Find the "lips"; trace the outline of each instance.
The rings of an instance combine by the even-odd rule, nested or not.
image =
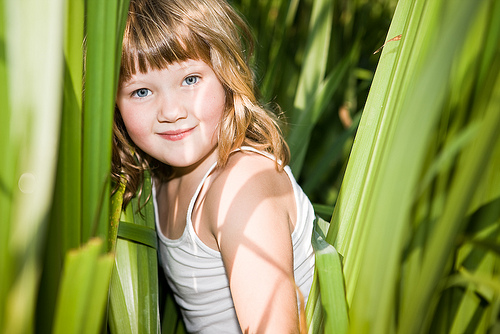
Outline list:
[[[167,131],[159,133],[157,134],[164,139],[171,141],[178,141],[183,139],[191,134],[194,128],[193,126],[192,128]]]

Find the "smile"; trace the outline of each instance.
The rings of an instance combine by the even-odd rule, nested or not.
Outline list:
[[[159,136],[169,141],[178,141],[190,135],[194,128],[195,127],[187,129],[182,129],[170,131],[166,131],[164,132],[158,133]]]

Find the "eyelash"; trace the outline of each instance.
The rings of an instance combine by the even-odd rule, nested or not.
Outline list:
[[[182,83],[183,85],[186,84],[187,86],[191,86],[194,85],[198,83],[200,79],[200,77],[196,75],[190,75],[184,79]],[[134,97],[143,98],[149,95],[151,92],[149,89],[145,88],[141,88],[136,90],[132,93],[133,98]],[[141,91],[148,91],[148,95],[144,96],[138,96],[138,93]],[[196,81],[193,83],[189,84],[187,81],[191,79],[195,79]]]
[[[196,75],[191,75],[187,77],[183,80],[183,86],[185,83],[189,86],[194,85],[198,83],[200,79],[200,77]],[[186,82],[190,79],[196,79],[196,82],[189,84]]]
[[[145,88],[140,88],[138,89],[133,91],[132,94],[133,97],[143,98],[150,95],[151,91],[149,89]],[[144,96],[138,96],[138,93],[141,91],[147,91],[148,95]]]

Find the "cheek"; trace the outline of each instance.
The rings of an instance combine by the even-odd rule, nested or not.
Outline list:
[[[142,136],[141,137],[140,127],[134,126],[137,124],[135,123],[126,123],[125,121],[125,126],[130,137],[135,144],[140,146],[140,140]]]
[[[225,109],[225,99],[215,98],[211,102],[209,108],[207,108],[207,112],[205,114],[205,120],[211,131],[215,140],[218,138],[218,134],[220,126]]]
[[[145,132],[146,128],[144,120],[140,115],[140,113],[136,113],[124,110],[121,114],[127,132],[136,145],[140,146],[140,142]]]
[[[214,91],[212,96],[208,99],[209,103],[209,108],[206,109],[210,110],[210,117],[214,122],[215,124],[219,124],[226,108],[226,95],[222,86],[219,82],[215,87],[218,87]]]

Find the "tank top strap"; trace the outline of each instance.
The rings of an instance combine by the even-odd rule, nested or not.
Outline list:
[[[216,162],[212,164],[212,165],[205,174],[198,185],[196,190],[190,201],[188,208],[187,215],[187,222],[191,222],[191,217],[194,206],[195,203],[203,186],[205,182],[208,177],[216,167],[217,166],[217,162]]]
[[[249,146],[240,146],[242,147],[238,148],[231,152],[232,153],[238,151],[249,151],[260,154],[274,161],[277,159],[271,154],[267,152],[263,151],[261,151],[253,147]],[[279,161],[278,162],[281,166],[281,161]]]
[[[188,208],[187,215],[187,225],[191,228],[192,223],[191,222],[191,218],[195,203],[197,199],[206,180],[213,171],[217,166],[217,162],[215,162],[208,170],[204,176],[201,180],[193,196],[190,201]],[[275,157],[269,153],[261,151],[253,147],[249,146],[242,146],[239,148],[234,149],[236,150],[231,151],[231,154],[235,152],[242,151],[250,151],[264,156],[274,161]],[[278,162],[280,165],[281,163],[279,160]]]
[[[188,208],[187,216],[188,220],[186,221],[190,222],[191,221],[191,217],[194,206],[195,203],[197,199],[206,180],[213,171],[217,166],[217,162],[215,162],[208,170],[205,174],[198,185],[196,190],[193,196],[190,201]],[[263,152],[259,151],[252,147],[248,146],[243,146],[240,148],[238,148],[232,151],[231,150],[231,154],[238,151],[250,151],[262,154],[264,154]]]

